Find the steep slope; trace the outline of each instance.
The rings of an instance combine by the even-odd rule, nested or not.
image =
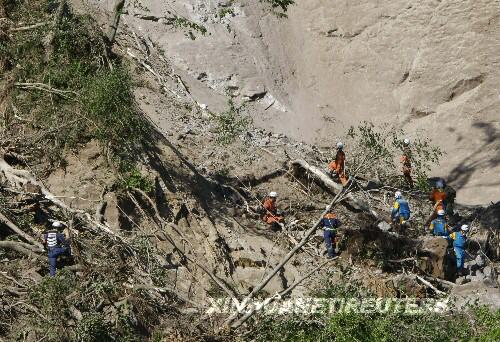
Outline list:
[[[140,36],[157,44],[173,67],[183,78],[197,101],[216,113],[222,111],[228,94],[259,100],[252,113],[257,125],[308,142],[330,147],[352,125],[362,120],[370,120],[376,123],[387,122],[406,129],[414,137],[423,134],[428,136],[446,152],[439,167],[433,168],[433,175],[447,178],[458,191],[458,202],[472,204],[486,204],[500,199],[500,188],[494,177],[500,170],[499,151],[498,86],[499,79],[500,10],[498,1],[389,1],[383,2],[310,0],[298,2],[289,8],[287,19],[278,19],[250,1],[216,1],[202,4],[196,1],[185,0],[176,2],[143,1],[140,7],[131,2],[122,21]],[[196,34],[196,41],[186,40],[185,33],[166,24],[169,13],[181,15],[207,27],[207,35]],[[90,2],[104,9],[110,9],[112,1]]]
[[[51,2],[9,2],[6,40],[0,41],[6,54],[5,74],[0,78],[1,106],[3,113],[0,160],[0,340],[129,340],[236,340],[244,330],[223,330],[228,315],[210,316],[206,311],[214,298],[242,299],[250,295],[270,301],[278,294],[303,297],[324,286],[359,282],[378,296],[430,298],[453,287],[459,296],[469,297],[472,286],[460,287],[436,278],[454,280],[453,261],[446,257],[447,242],[441,238],[421,237],[422,224],[431,207],[421,192],[405,192],[414,211],[411,226],[399,234],[382,230],[392,228],[382,221],[389,212],[394,189],[361,177],[346,188],[347,196],[343,202],[339,185],[321,171],[330,156],[320,148],[274,132],[235,122],[262,105],[259,101],[248,104],[243,113],[233,107],[222,116],[211,113],[203,104],[197,103],[182,80],[186,74],[172,68],[157,45],[124,25],[110,50],[93,18],[75,15],[63,0],[56,9]],[[459,207],[452,220],[473,223],[474,254],[490,256],[491,260],[465,279],[482,288],[477,295],[484,303],[497,308],[495,263],[498,252],[498,221],[498,205],[487,210]],[[39,242],[42,232],[55,218],[67,224],[74,257],[60,261],[58,277],[47,277],[47,257]],[[340,258],[326,261],[324,243],[318,220],[328,203],[334,203],[336,213],[341,219],[342,253]],[[285,212],[287,225],[277,232],[262,222],[261,200],[270,190],[279,191],[279,207]],[[257,87],[245,94],[253,100],[273,101]],[[304,171],[305,159],[326,182]],[[260,318],[248,321],[249,330],[260,330]],[[298,249],[297,245],[309,231],[313,237]],[[274,268],[276,274],[265,284],[261,283]],[[364,202],[372,211],[351,204]],[[246,317],[241,312],[233,327]],[[44,43],[52,31],[54,42]],[[20,26],[29,21],[42,24]],[[480,274],[489,266],[489,276]],[[292,257],[280,267],[286,255]]]

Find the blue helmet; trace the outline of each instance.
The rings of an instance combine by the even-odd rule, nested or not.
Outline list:
[[[436,187],[441,189],[444,188],[444,184],[442,180],[438,180],[436,183]]]

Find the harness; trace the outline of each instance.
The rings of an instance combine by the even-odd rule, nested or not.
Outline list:
[[[329,213],[328,213],[324,215],[323,220],[323,229],[325,230],[332,231],[336,231],[337,227],[336,226],[338,223],[338,221],[335,214]]]

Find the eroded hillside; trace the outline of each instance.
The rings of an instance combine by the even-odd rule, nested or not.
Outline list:
[[[127,3],[122,22],[139,36],[159,48],[165,58],[189,87],[196,101],[217,113],[224,109],[228,95],[256,100],[256,105],[251,112],[257,126],[304,141],[331,148],[341,132],[363,120],[390,124],[406,129],[412,138],[425,134],[446,152],[439,167],[433,168],[433,174],[447,179],[458,191],[458,202],[466,204],[485,204],[500,200],[499,186],[494,180],[499,168],[498,74],[500,34],[500,8],[497,0],[473,1],[388,1],[384,2],[311,0],[298,2],[287,9],[288,18],[278,18],[253,1],[182,1],[168,2],[151,0]],[[195,33],[196,40],[186,39],[185,32],[169,24],[168,17],[172,14],[181,15],[206,28],[206,35]],[[111,11],[113,1],[88,1],[99,13]]]
[[[247,11],[264,22],[277,24],[261,4],[250,6],[228,0],[220,35],[205,35],[184,16],[176,18],[181,27],[168,26],[178,45],[195,50],[178,52],[187,60],[185,70],[167,55],[165,47],[136,27],[134,11],[141,11],[141,24],[164,25],[146,2],[126,2],[115,41],[108,40],[109,16],[102,12],[89,16],[91,9],[78,1],[67,7],[65,1],[4,1],[0,3],[0,37],[2,77],[0,81],[0,109],[3,114],[1,142],[0,259],[0,340],[96,341],[280,340],[297,338],[350,340],[355,325],[360,340],[375,340],[378,333],[418,340],[432,332],[436,338],[469,338],[476,334],[488,339],[498,332],[498,315],[481,311],[455,311],[400,321],[399,316],[345,316],[303,317],[299,321],[239,313],[207,314],[215,299],[279,301],[278,294],[286,298],[346,296],[433,299],[454,296],[461,307],[468,299],[498,310],[498,277],[499,239],[498,204],[488,208],[459,206],[449,215],[450,225],[469,223],[471,228],[467,276],[457,277],[446,240],[424,235],[424,223],[432,207],[423,191],[406,189],[401,181],[397,164],[385,174],[367,162],[384,160],[374,152],[387,149],[389,154],[400,152],[387,140],[371,148],[343,132],[329,138],[328,144],[340,137],[347,139],[351,182],[345,188],[326,175],[326,166],[333,156],[329,146],[302,142],[293,132],[293,119],[280,129],[271,120],[261,129],[266,115],[282,119],[294,112],[284,83],[271,87],[277,74],[270,69],[266,82],[247,80],[257,72],[250,68],[243,78],[234,77],[233,102],[228,103],[226,84],[209,74],[199,76],[197,63],[216,63],[195,51],[210,51],[219,56],[221,72],[248,65],[237,57],[248,45],[234,48],[234,59],[227,62],[218,42]],[[48,276],[47,255],[39,240],[56,219],[66,224],[73,256],[60,259],[56,278]],[[342,220],[339,258],[326,259],[322,231],[317,222],[328,204]],[[395,187],[402,189],[414,211],[409,229],[398,231],[388,223]],[[279,208],[285,213],[286,225],[276,232],[263,222],[262,199],[271,191],[279,192]],[[192,12],[198,16],[213,8],[199,3]],[[292,24],[301,7],[292,7],[288,12]],[[379,134],[379,126],[361,126],[371,134]],[[213,50],[197,45],[212,39]],[[407,327],[426,326],[414,334]],[[372,331],[361,322],[381,328]],[[272,55],[282,49],[273,44]],[[388,185],[380,180],[395,179]],[[469,329],[454,329],[461,324]],[[202,61],[190,61],[197,55]]]

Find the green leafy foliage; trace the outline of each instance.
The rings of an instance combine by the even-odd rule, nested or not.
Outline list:
[[[351,126],[347,133],[348,142],[346,145],[349,152],[348,165],[351,174],[359,174],[369,178],[374,178],[386,182],[398,185],[402,185],[401,172],[401,165],[399,161],[395,163],[394,156],[400,156],[403,154],[404,140],[406,133],[401,129],[394,128],[387,125],[382,125],[376,128],[373,123],[364,121],[357,127]],[[412,173],[416,175],[416,185],[419,190],[427,191],[429,186],[427,180],[428,173],[433,165],[439,164],[439,160],[442,155],[442,152],[439,147],[433,146],[427,138],[420,136],[412,140],[409,151],[412,167]]]
[[[25,88],[14,88],[11,95],[12,105],[7,108],[5,134],[15,136],[22,130],[25,137],[19,144],[18,148],[28,150],[34,162],[42,157],[49,162],[49,167],[64,165],[64,154],[69,149],[75,149],[93,139],[100,141],[101,145],[116,155],[122,156],[133,155],[130,151],[139,145],[144,137],[147,126],[136,106],[132,92],[133,84],[127,66],[122,64],[119,59],[110,59],[99,27],[92,17],[73,14],[68,8],[55,32],[51,54],[44,44],[50,25],[44,25],[28,31],[16,32],[11,40],[1,44],[7,64],[16,66],[12,73],[16,82],[32,84]],[[50,21],[46,8],[53,8],[53,3],[49,1],[30,2],[20,1],[14,3],[9,15],[19,21],[38,22]]]
[[[134,163],[126,160],[120,160],[119,170],[122,179],[118,183],[118,188],[124,190],[124,189],[137,188],[147,193],[152,191],[154,187],[153,181],[146,176],[144,176]]]
[[[224,8],[220,8],[218,12],[218,16],[221,18],[223,18],[228,15],[232,15],[234,14],[234,10],[230,7],[222,7]]]
[[[217,123],[217,142],[221,145],[227,145],[231,143],[242,133],[248,128],[252,121],[250,117],[242,117],[240,114],[240,108],[236,108],[233,101],[230,100],[228,104],[229,104],[229,109],[216,117]]]
[[[57,276],[53,278],[49,277],[45,277],[42,281],[29,290],[29,300],[30,304],[39,308],[41,314],[45,320],[36,319],[31,323],[34,329],[44,333],[49,341],[60,341],[68,339],[66,328],[62,323],[71,317],[69,309],[71,304],[68,299],[68,297],[76,287],[76,280],[73,274],[63,270],[58,272]]]
[[[293,5],[296,2],[293,0],[259,0],[262,2],[266,3],[270,5],[272,10],[271,12],[275,15],[280,18],[286,18],[287,16],[286,12],[287,12],[289,6]]]
[[[171,18],[168,18],[168,23],[177,28],[180,28],[187,29],[186,36],[188,36],[191,40],[195,40],[196,39],[195,32],[200,33],[204,36],[207,32],[207,29],[202,25],[196,23],[183,17],[179,16],[175,16]]]
[[[76,329],[76,341],[86,342],[95,341],[100,341],[104,342],[111,341],[115,340],[111,334],[112,328],[111,324],[105,320],[106,319],[102,313],[84,313],[82,320],[78,322]]]
[[[123,146],[124,144],[137,143],[142,137],[145,130],[145,126],[141,118],[135,110],[133,96],[131,92],[132,87],[130,76],[126,68],[121,67],[117,67],[112,70],[103,70],[99,72],[93,77],[87,80],[81,92],[81,100],[83,112],[89,121],[89,129],[94,137],[105,143],[110,143],[114,146]]]
[[[401,312],[375,313],[358,313],[351,311],[344,311],[332,314],[320,311],[312,316],[296,315],[283,317],[265,316],[255,321],[256,327],[245,337],[257,341],[325,341],[346,342],[357,341],[364,342],[381,341],[388,342],[411,341],[497,341],[499,336],[500,311],[493,312],[485,307],[475,307],[470,310],[472,314],[464,312],[456,312],[452,314],[427,313],[412,315]],[[365,290],[357,284],[342,281],[335,284],[327,282],[327,287],[320,290],[315,294],[322,298],[354,298],[366,295]]]

